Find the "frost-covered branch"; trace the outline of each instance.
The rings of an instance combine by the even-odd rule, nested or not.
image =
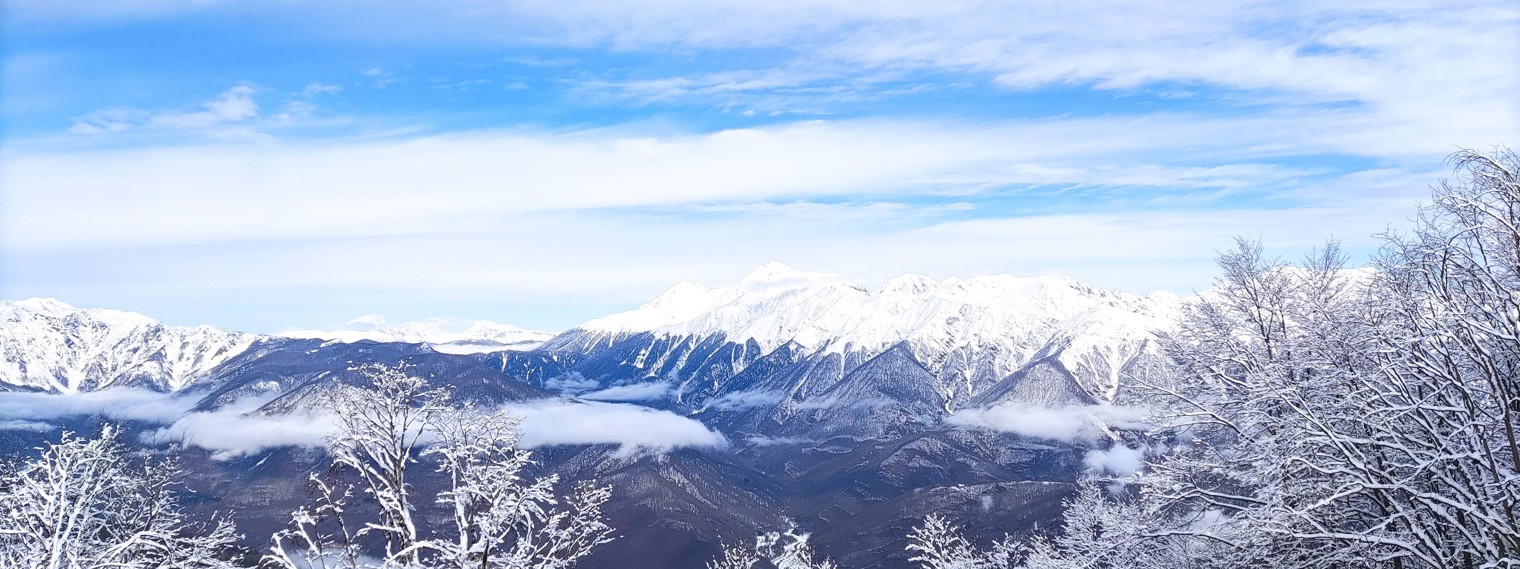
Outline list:
[[[290,528],[276,535],[267,563],[285,569],[383,567],[419,567],[499,569],[568,569],[613,537],[601,508],[611,495],[608,488],[583,483],[566,499],[555,495],[556,476],[530,477],[526,471],[533,464],[531,453],[517,448],[519,419],[500,410],[453,403],[447,391],[432,387],[403,368],[367,366],[357,369],[368,384],[343,388],[331,399],[339,430],[327,444],[337,473],[356,477],[363,492],[375,499],[375,513],[352,511],[349,490],[341,491],[313,476],[313,486],[319,491],[317,504],[295,511]],[[429,504],[412,486],[413,464],[430,463],[446,485],[431,501],[448,512],[446,523],[427,528],[415,512]],[[368,553],[363,546],[369,537],[383,537],[384,551]]]
[[[97,439],[84,439],[65,432],[60,442],[41,449],[38,457],[0,469],[0,567],[38,569],[143,569],[165,567],[202,568],[228,568],[236,566],[223,558],[238,538],[232,523],[223,519],[208,524],[191,521],[181,508],[173,488],[183,472],[173,460],[151,460],[131,454],[119,440],[116,428],[107,425]]]

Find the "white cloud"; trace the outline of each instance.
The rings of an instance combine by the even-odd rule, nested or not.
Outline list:
[[[23,420],[0,420],[0,431],[12,430],[31,431],[36,431],[40,432],[51,431],[57,427],[47,422]]]
[[[1017,434],[1022,436],[1071,443],[1093,443],[1107,438],[1109,427],[1134,427],[1145,413],[1142,409],[1101,405],[1048,408],[1010,402],[987,408],[959,410],[944,419],[947,424],[968,428],[986,429]]]
[[[1089,472],[1097,474],[1105,472],[1122,477],[1130,476],[1140,471],[1144,465],[1144,452],[1140,449],[1134,449],[1122,444],[1114,444],[1111,448],[1105,449],[1088,451],[1084,457],[1084,465]]]
[[[99,415],[117,419],[167,423],[182,415],[195,405],[195,398],[182,397],[145,390],[125,388],[113,388],[104,390],[64,394],[25,392],[0,392],[0,420],[46,421],[75,416]]]
[[[246,398],[212,412],[191,412],[196,398],[132,389],[110,389],[102,391],[60,394],[0,392],[0,430],[51,430],[51,422],[67,417],[97,415],[115,419],[144,421],[165,426],[144,432],[141,439],[149,443],[178,442],[212,451],[212,459],[223,460],[285,445],[320,447],[336,427],[331,416],[320,413],[296,413],[272,416],[256,413],[267,398]],[[557,399],[509,404],[504,408],[522,418],[522,443],[525,448],[562,445],[617,445],[623,454],[648,449],[659,453],[685,447],[727,447],[727,438],[698,421],[668,412],[634,405]]]
[[[798,437],[771,437],[759,435],[753,435],[746,438],[745,440],[757,446],[763,447],[772,446],[786,446],[809,445],[815,444],[819,441]]]
[[[671,413],[633,405],[555,399],[509,404],[504,408],[521,418],[521,443],[524,448],[565,445],[617,445],[623,454],[643,450],[663,452],[682,447],[726,447],[728,442],[723,435],[706,427],[700,422]],[[236,405],[216,412],[188,414],[165,427],[144,435],[145,441],[176,440],[213,451],[213,458],[220,460],[257,452],[268,448],[291,445],[318,447],[336,430],[332,417],[321,414],[297,414],[270,416],[243,413],[250,406]]]
[[[1274,138],[1261,132],[1332,117],[1318,116],[1282,123],[1245,120],[1228,123],[1186,117],[1028,121],[989,125],[866,121],[810,122],[700,134],[646,136],[628,132],[591,131],[572,133],[486,132],[405,140],[141,148],[121,151],[78,153],[10,153],[0,177],[8,206],[3,214],[5,242],[10,249],[107,244],[150,244],[478,231],[501,227],[499,216],[536,212],[853,196],[875,199],[914,195],[979,194],[1002,188],[1057,184],[1113,188],[1114,195],[1146,204],[1155,190],[1253,188],[1265,192],[1307,173],[1269,163],[1278,153],[1251,149]],[[1332,150],[1333,145],[1308,134],[1291,154]],[[1183,150],[1202,138],[1212,142],[1206,150]],[[1447,141],[1429,155],[1445,154]],[[196,217],[176,214],[193,207]]]
[[[1433,135],[1443,144],[1489,144],[1520,130],[1520,113],[1512,93],[1519,91],[1520,9],[1502,0],[1418,1],[1401,2],[1229,1],[1199,5],[1152,1],[1117,3],[1094,0],[991,3],[975,0],[890,4],[835,1],[717,2],[650,0],[611,3],[583,0],[543,0],[490,4],[457,0],[414,6],[399,4],[379,7],[339,1],[300,9],[300,16],[324,23],[309,27],[324,34],[405,45],[474,43],[591,48],[658,54],[759,47],[781,55],[753,67],[722,68],[685,76],[651,76],[589,81],[644,98],[686,97],[693,101],[746,93],[808,101],[823,92],[902,88],[899,83],[998,85],[1012,91],[1075,86],[1129,92],[1183,92],[1237,106],[1238,112],[1253,113],[1264,108],[1292,112],[1317,104],[1355,107],[1367,126],[1382,125]],[[217,8],[214,2],[72,0],[65,2],[23,2],[12,7],[18,20],[143,17]],[[378,66],[362,71],[376,81],[390,80],[386,69]],[[1381,144],[1380,137],[1346,133],[1362,143]],[[273,4],[259,8],[279,15],[294,8]],[[1461,133],[1487,133],[1475,143]]]
[[[580,399],[599,401],[649,401],[665,399],[671,395],[674,387],[670,382],[651,382],[649,383],[620,385],[578,395]]]
[[[342,87],[338,85],[319,83],[310,83],[301,90],[301,94],[308,97],[313,96],[327,94],[334,94],[342,92]]]
[[[255,409],[265,399],[249,398],[212,412],[190,412],[197,402],[197,397],[126,388],[113,388],[104,390],[64,394],[0,392],[0,430],[50,430],[55,428],[50,422],[72,417],[93,416],[161,424],[166,426],[144,432],[142,438],[149,442],[177,441],[213,451],[213,458],[221,460],[278,446],[293,445],[318,446],[332,429],[332,422],[325,417],[305,415],[265,416],[247,413]]]
[[[497,319],[536,328],[562,329],[646,302],[683,279],[717,285],[733,282],[766,261],[779,260],[804,269],[843,273],[848,280],[871,288],[904,272],[940,278],[1009,273],[1024,275],[1063,273],[1093,285],[1141,293],[1161,289],[1184,293],[1210,286],[1216,251],[1238,235],[1263,238],[1270,253],[1294,258],[1331,237],[1341,238],[1357,263],[1378,246],[1374,235],[1410,216],[1434,173],[1398,170],[1370,176],[1335,177],[1297,188],[1314,207],[1155,208],[1124,212],[1097,211],[1001,216],[982,201],[970,212],[872,201],[827,204],[812,202],[743,203],[715,206],[487,214],[457,218],[452,229],[326,238],[281,237],[155,245],[131,243],[132,233],[106,229],[89,243],[6,250],[7,296],[55,296],[83,304],[129,308],[180,324],[211,323],[256,332],[272,332],[294,326],[321,326],[380,309],[391,314],[456,314]],[[250,315],[227,311],[228,298],[263,299],[267,306]],[[14,200],[6,202],[18,220],[0,222],[0,234],[28,221]],[[118,222],[102,218],[99,223],[77,222],[81,236]],[[77,281],[77,267],[93,267],[96,279]],[[375,231],[393,231],[398,224],[375,223]],[[0,241],[0,248],[22,245],[19,238]],[[553,247],[532,246],[548,236],[553,236]],[[59,228],[77,223],[57,217]],[[112,244],[107,236],[117,234],[124,242]]]
[[[301,120],[308,119],[315,113],[317,109],[316,105],[306,101],[295,100],[286,102],[278,112],[269,117],[270,124],[277,125],[282,125],[293,124]]]
[[[709,3],[650,1],[613,6],[571,1],[473,7],[467,20],[444,8],[404,12],[328,7],[326,16],[381,39],[450,41],[532,37],[534,42],[661,52],[772,46],[785,56],[754,69],[710,69],[678,77],[588,77],[582,86],[645,99],[710,99],[748,93],[780,98],[774,105],[739,100],[764,112],[896,85],[981,89],[994,80],[1010,90],[1094,87],[1117,91],[1211,93],[1216,100],[1175,113],[1119,104],[1130,113],[1000,121],[863,120],[807,121],[705,133],[626,127],[569,132],[481,131],[439,136],[160,147],[72,152],[14,145],[0,159],[0,250],[7,254],[9,294],[62,295],[169,305],[169,295],[205,297],[207,309],[272,291],[370,290],[369,311],[404,303],[418,312],[441,290],[479,304],[505,297],[529,306],[635,305],[682,279],[721,282],[773,258],[870,282],[910,271],[935,276],[1064,272],[1097,284],[1139,291],[1206,286],[1214,250],[1239,233],[1294,251],[1334,234],[1356,251],[1371,251],[1374,234],[1409,217],[1444,155],[1459,146],[1484,148],[1519,132],[1516,9],[1492,3],[1221,4],[1184,9],[1147,3],[1097,8],[1067,1],[998,6],[974,2],[866,6],[847,2]],[[250,136],[260,127],[308,115],[311,109],[289,103],[258,115],[251,96],[235,87],[202,109],[170,112],[159,123],[190,124],[211,120]],[[81,117],[74,130],[105,134],[154,122],[155,112],[113,108]],[[69,267],[110,267],[103,279],[68,279]],[[388,66],[362,70],[364,81],[392,79]],[[963,195],[963,216],[932,209]],[[412,270],[388,269],[403,253]],[[552,235],[556,247],[527,247]],[[530,322],[555,328],[575,321]],[[312,84],[305,97],[332,86]],[[527,36],[502,32],[521,25]]]
[[[1065,442],[1091,442],[1103,437],[1102,427],[1091,415],[1072,409],[1051,409],[1036,407],[1009,405],[1004,405],[986,409],[969,409],[957,411],[944,420],[949,424],[964,427],[970,427],[1014,433],[1023,436]]]
[[[728,393],[708,403],[706,407],[722,410],[739,410],[769,406],[779,403],[783,398],[783,393],[769,391],[742,391]]]
[[[565,445],[605,444],[618,446],[623,453],[645,450],[663,452],[682,447],[725,447],[727,439],[696,421],[674,414],[633,405],[565,400],[543,400],[506,405],[506,410],[521,417],[522,443],[524,448]],[[146,441],[176,441],[213,451],[213,458],[219,460],[255,453],[269,448],[292,445],[318,447],[337,429],[329,415],[300,413],[272,416],[248,413],[256,405],[238,404],[217,411],[189,413],[160,429],[143,435]]]
[[[584,84],[648,100],[676,98],[727,105],[759,102],[762,111],[802,106],[830,93],[861,97],[911,84],[939,88],[992,83],[1010,91],[1077,86],[1128,93],[1185,93],[1235,106],[1236,112],[1297,111],[1316,104],[1354,107],[1366,126],[1385,125],[1436,136],[1444,144],[1490,144],[1520,129],[1520,112],[1511,94],[1520,89],[1520,72],[1513,55],[1520,51],[1520,10],[1501,0],[1322,3],[1306,0],[1279,2],[1228,1],[1199,5],[1149,1],[1118,4],[1094,0],[991,3],[974,0],[889,4],[829,1],[725,2],[650,0],[617,3],[537,0],[489,5],[453,2],[356,10],[344,1],[301,12],[347,34],[398,44],[488,42],[530,46],[568,46],[656,54],[760,47],[780,55],[749,67],[710,68],[691,75],[594,78]],[[19,15],[56,12],[86,17],[93,12],[114,13],[93,2],[73,3],[74,8],[23,9]],[[1346,133],[1361,143],[1382,144],[1380,137]],[[382,79],[383,67],[367,70]],[[759,99],[733,99],[748,93]]]
[[[318,326],[378,308],[421,315],[457,312],[469,304],[494,313],[474,312],[533,327],[565,329],[592,318],[647,302],[681,279],[716,284],[731,283],[766,261],[779,260],[805,269],[845,273],[850,281],[871,287],[905,272],[941,278],[1003,273],[1029,275],[1064,273],[1094,285],[1140,292],[1162,289],[1183,293],[1210,286],[1215,251],[1237,235],[1263,238],[1272,253],[1295,257],[1332,236],[1341,237],[1353,254],[1364,255],[1377,246],[1373,234],[1410,215],[1423,186],[1411,176],[1408,197],[1351,198],[1358,184],[1337,187],[1333,205],[1312,208],[1048,214],[1006,218],[937,219],[914,209],[873,207],[859,204],[767,204],[750,211],[716,215],[688,215],[680,213],[562,212],[499,215],[491,220],[496,227],[442,234],[314,239],[280,239],[183,246],[115,246],[96,249],[51,248],[7,253],[9,295],[50,295],[95,304],[130,308],[178,323],[197,324],[213,313],[222,325],[266,333],[294,325]],[[230,298],[271,298],[257,325],[223,309]],[[85,282],[70,281],[72,267],[91,266],[103,277]],[[554,235],[554,247],[523,247],[549,235]],[[404,258],[406,270],[393,269]]]
[[[152,115],[148,112],[137,109],[125,108],[112,108],[92,112],[76,118],[68,131],[72,134],[91,135],[120,132],[141,124]]]
[[[253,99],[255,92],[251,86],[239,85],[226,90],[215,98],[203,103],[200,111],[171,111],[151,112],[139,109],[117,108],[92,112],[76,118],[68,132],[75,134],[92,135],[115,133],[135,128],[144,127],[165,130],[201,130],[218,126],[249,121],[259,116],[259,107]],[[291,115],[291,110],[287,108],[286,115]]]
[[[568,374],[550,379],[545,382],[545,386],[549,389],[569,394],[574,394],[594,389],[600,385],[597,381],[583,376],[578,372],[572,372]]]
[[[655,410],[634,405],[564,400],[544,400],[505,406],[509,411],[522,417],[522,444],[527,448],[562,445],[605,444],[618,445],[621,452],[626,453],[644,449],[662,452],[683,447],[727,447],[727,438],[695,420],[666,411]]]
[[[1223,98],[1289,108],[1318,103],[1360,102],[1370,122],[1398,122],[1417,129],[1478,129],[1500,135],[1520,130],[1520,113],[1511,95],[1520,85],[1514,54],[1520,51],[1520,10],[1501,2],[1287,3],[1220,2],[1202,6],[1165,3],[1057,2],[998,4],[970,1],[888,6],[828,2],[706,3],[655,0],[608,7],[596,2],[527,2],[515,6],[544,25],[545,37],[643,50],[772,47],[790,50],[794,57],[773,68],[730,70],[693,77],[648,78],[616,86],[624,91],[662,97],[746,92],[803,91],[805,87],[852,86],[873,75],[936,72],[988,78],[1014,91],[1075,84],[1115,90],[1195,88],[1224,90]],[[1485,128],[1485,120],[1497,121],[1505,130]]]
[[[149,125],[174,129],[203,128],[225,123],[242,121],[256,117],[259,112],[259,107],[253,100],[254,89],[246,85],[240,85],[229,89],[215,98],[203,104],[204,110],[192,112],[166,112],[155,115],[149,120]]]
[[[286,446],[322,447],[326,437],[334,433],[336,428],[331,416],[296,413],[285,415],[269,416],[258,414],[246,414],[236,408],[211,412],[197,412],[187,414],[165,427],[143,434],[143,439],[150,442],[173,441],[210,450],[214,460],[223,460],[255,453],[271,448]]]
[[[361,71],[361,74],[370,80],[369,85],[374,88],[384,88],[399,81],[395,74],[381,67],[371,67]]]

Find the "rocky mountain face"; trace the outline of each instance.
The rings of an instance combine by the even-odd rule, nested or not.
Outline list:
[[[0,387],[68,393],[115,387],[139,387],[162,391],[178,391],[224,362],[242,352],[260,338],[255,335],[204,327],[169,327],[140,314],[106,309],[79,309],[49,298],[17,301],[0,301]]]
[[[734,287],[716,289],[685,282],[636,310],[588,322],[545,343],[535,353],[494,355],[502,367],[545,387],[578,391],[591,398],[627,392],[660,393],[641,402],[676,409],[743,435],[819,438],[841,433],[870,438],[931,425],[960,408],[989,406],[1012,401],[1050,407],[1113,401],[1120,389],[1119,374],[1139,359],[1155,352],[1155,332],[1170,325],[1182,301],[1172,294],[1140,296],[1097,289],[1065,277],[990,276],[940,282],[918,276],[902,276],[870,291],[828,274],[801,272],[776,263],[759,268]],[[547,352],[571,363],[560,374],[535,372],[532,361]]]
[[[291,334],[308,338],[254,336],[205,328],[172,328],[131,313],[78,309],[43,299],[0,303],[0,381],[14,389],[70,393],[114,386],[143,387],[193,396],[198,413],[230,408],[240,401],[260,401],[250,412],[276,415],[314,406],[334,385],[354,380],[357,364],[402,364],[476,402],[520,402],[555,397],[634,404],[681,414],[723,434],[731,445],[629,454],[603,444],[559,445],[537,449],[541,467],[568,480],[599,480],[615,487],[609,514],[622,537],[589,560],[585,567],[703,567],[720,545],[792,524],[813,534],[815,547],[849,567],[907,567],[902,537],[929,512],[957,518],[978,539],[1028,531],[1056,519],[1089,450],[1108,441],[1057,441],[957,426],[955,414],[1010,404],[1055,409],[1111,402],[1123,397],[1123,374],[1156,354],[1156,335],[1173,321],[1182,301],[1169,294],[1142,296],[1102,290],[1062,277],[989,276],[941,281],[907,275],[870,290],[831,275],[770,264],[726,288],[683,283],[636,310],[600,318],[548,339],[501,327],[479,339],[377,325],[362,333]],[[252,535],[264,536],[284,523],[303,489],[288,487],[324,463],[315,451],[285,447],[233,459],[192,458],[205,508],[245,516]],[[11,433],[0,441],[23,444]],[[528,350],[522,341],[543,342]]]
[[[138,313],[96,308],[77,308],[53,299],[36,298],[18,301],[0,301],[0,389],[69,393],[127,386],[165,392],[207,387],[228,372],[220,367],[252,352],[262,353],[290,351],[297,356],[312,347],[339,344],[371,343],[420,345],[426,351],[449,354],[470,354],[514,350],[530,350],[552,338],[551,334],[488,321],[474,321],[451,327],[440,321],[412,322],[391,325],[376,316],[360,317],[339,330],[298,330],[267,336],[224,330],[207,326],[185,327],[168,326]]]

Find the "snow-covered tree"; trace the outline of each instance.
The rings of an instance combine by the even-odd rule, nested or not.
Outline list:
[[[756,547],[760,555],[766,558],[778,569],[839,569],[831,559],[817,557],[809,543],[810,534],[796,532],[794,528],[783,532],[771,532],[758,537]]]
[[[939,515],[930,515],[910,533],[907,549],[912,555],[910,561],[916,562],[924,569],[1011,569],[1026,554],[1024,546],[1011,537],[1006,537],[985,550],[975,547],[964,536],[958,527]]]
[[[1222,277],[1187,310],[1176,331],[1162,341],[1171,365],[1150,368],[1137,382],[1155,416],[1141,447],[1152,449],[1143,472],[1115,493],[1090,482],[1069,505],[1061,534],[1036,541],[1024,565],[1031,568],[1120,567],[1326,567],[1520,567],[1520,442],[1520,185],[1520,159],[1507,150],[1489,154],[1464,151],[1453,156],[1458,180],[1439,184],[1411,234],[1391,236],[1372,269],[1350,271],[1334,243],[1294,266],[1264,256],[1259,244],[1243,241],[1219,256]],[[982,553],[940,536],[943,550],[972,560]]]
[[[274,545],[271,553],[263,559],[267,565],[284,569],[355,569],[373,564],[372,559],[365,556],[359,539],[364,533],[362,528],[351,528],[345,516],[345,511],[352,499],[352,492],[334,487],[313,473],[308,480],[316,494],[316,504],[301,507],[291,514],[291,526],[274,534],[272,538]]]
[[[1381,348],[1391,372],[1386,378],[1389,412],[1398,412],[1397,428],[1378,433],[1383,447],[1378,466],[1398,491],[1382,503],[1403,555],[1424,564],[1458,567],[1520,566],[1520,446],[1517,442],[1520,418],[1520,157],[1505,149],[1488,154],[1465,150],[1452,156],[1458,180],[1437,185],[1432,205],[1423,209],[1412,235],[1392,237],[1380,263]]]
[[[283,568],[430,567],[537,569],[566,569],[611,538],[612,529],[605,523],[601,508],[611,493],[605,486],[581,485],[562,505],[554,490],[556,476],[530,479],[523,470],[532,464],[530,452],[516,448],[518,419],[502,411],[452,403],[448,390],[429,387],[426,381],[399,367],[367,366],[358,369],[369,384],[361,387],[342,387],[328,400],[339,430],[327,442],[336,472],[354,475],[362,492],[373,498],[376,510],[371,517],[354,512],[353,490],[312,477],[317,503],[292,513],[292,527],[277,534],[267,563]],[[410,481],[412,466],[425,461],[436,462],[436,474],[447,478],[447,488],[432,500],[450,512],[447,523],[430,529],[418,521],[419,497]],[[383,551],[368,552],[366,544],[383,540]]]
[[[741,543],[741,544],[723,546],[720,558],[707,563],[707,569],[752,569],[761,560],[753,548]]]
[[[818,557],[809,543],[810,534],[798,532],[794,526],[784,531],[762,533],[756,537],[752,548],[741,545],[725,546],[720,558],[709,563],[707,569],[748,569],[758,566],[763,562],[776,569],[838,569],[837,565],[830,559]]]
[[[517,448],[519,419],[499,410],[484,411],[467,406],[445,413],[435,427],[436,442],[424,453],[439,458],[439,470],[450,477],[451,489],[441,493],[438,501],[451,507],[454,532],[451,539],[435,539],[426,545],[435,552],[436,565],[448,567],[556,568],[571,567],[594,548],[610,540],[612,531],[601,516],[601,505],[611,496],[608,488],[582,484],[568,500],[565,508],[553,509],[557,502],[553,489],[558,477],[552,475],[533,480],[525,479],[523,469],[531,464],[531,453]]]
[[[0,469],[0,567],[36,569],[97,569],[228,568],[236,566],[222,558],[238,538],[233,525],[224,519],[208,524],[193,522],[180,507],[174,487],[182,471],[173,460],[155,460],[133,454],[119,441],[117,428],[106,426],[98,438],[88,439],[65,433],[60,442],[41,449],[38,457]]]
[[[1079,482],[1077,495],[1067,502],[1061,531],[1054,535],[1035,538],[1021,567],[1029,569],[1168,569],[1230,567],[1246,566],[1233,551],[1233,542],[1243,542],[1240,525],[1232,525],[1214,509],[1168,513],[1149,510],[1166,503],[1131,494],[1132,488],[1115,493],[1113,487],[1102,480],[1089,478]],[[1274,566],[1271,562],[1257,566]]]
[[[1132,498],[1072,510],[1067,526],[1083,515],[1116,518],[1135,527],[1118,540],[1147,545],[1141,551],[1177,551],[1156,544],[1188,538],[1187,550],[1209,551],[1209,555],[1168,560],[1171,566],[1384,567],[1500,567],[1520,565],[1520,455],[1514,439],[1520,409],[1520,164],[1512,153],[1454,155],[1459,182],[1441,184],[1411,235],[1391,237],[1372,271],[1349,272],[1334,245],[1294,267],[1264,257],[1258,244],[1244,242],[1220,257],[1222,279],[1189,312],[1165,346],[1175,365],[1150,402],[1158,413],[1155,447],[1169,450],[1154,455]],[[1054,547],[1067,559],[1082,559],[1080,543]]]

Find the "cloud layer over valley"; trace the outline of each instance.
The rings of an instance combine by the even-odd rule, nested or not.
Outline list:
[[[212,451],[214,458],[223,459],[256,453],[271,447],[295,445],[319,448],[336,427],[330,415],[304,412],[270,416],[256,411],[266,401],[252,397],[210,412],[191,411],[199,397],[129,389],[109,389],[99,391],[69,394],[0,392],[0,429],[51,431],[59,420],[92,416],[161,425],[143,432],[144,443],[180,443]],[[526,448],[565,445],[614,445],[622,455],[644,450],[664,452],[683,447],[727,447],[728,439],[695,420],[664,411],[627,404],[553,399],[510,404],[505,408],[522,418],[522,445]]]

